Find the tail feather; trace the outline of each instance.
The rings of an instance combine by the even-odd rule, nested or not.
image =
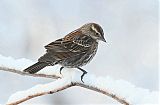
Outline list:
[[[39,71],[48,65],[48,63],[44,62],[38,62],[29,67],[24,70],[24,72],[29,72],[27,73],[33,74]]]

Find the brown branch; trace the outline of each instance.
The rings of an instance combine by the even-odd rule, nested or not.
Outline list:
[[[31,99],[36,97],[48,94],[52,94],[63,90],[73,86],[78,86],[91,90],[98,92],[110,97],[111,98],[117,101],[122,104],[126,105],[130,105],[129,102],[128,103],[125,99],[118,96],[114,93],[110,92],[106,90],[101,89],[97,87],[85,84],[86,83],[76,82],[70,82],[70,83],[56,89],[51,90],[46,92],[43,92],[32,95],[30,95],[24,98],[14,102],[7,104],[8,105],[16,105]],[[57,79],[62,77],[55,75],[39,74],[31,74],[27,73],[14,69],[4,67],[0,67],[0,70],[6,71],[19,74],[22,75],[37,77],[41,77],[48,78]],[[63,77],[62,79],[64,79]]]
[[[72,86],[71,84],[68,84],[64,86],[54,90],[46,92],[39,93],[32,95],[27,96],[29,97],[24,98],[12,103],[6,104],[9,105],[16,105],[31,99],[35,97],[36,97],[48,94],[52,94],[63,90],[68,88]]]
[[[32,95],[30,95],[24,98],[14,102],[7,104],[8,105],[16,105],[31,99],[35,97],[36,97],[48,94],[52,94],[63,90],[73,86],[78,86],[91,90],[101,93],[112,98],[122,104],[126,105],[130,105],[129,102],[128,102],[122,98],[114,94],[104,90],[100,89],[96,87],[91,86],[83,84],[84,83],[72,82],[69,84],[67,84],[63,86],[53,90],[51,90],[47,92],[43,92]]]
[[[29,73],[18,70],[10,68],[4,67],[0,67],[1,72],[2,71],[6,71],[18,74],[25,76],[29,76],[38,77],[50,78],[55,79],[62,78],[60,76],[54,75],[38,74],[29,74]]]
[[[130,105],[129,102],[128,102],[124,99],[118,96],[117,95],[106,90],[103,90],[96,87],[87,85],[80,83],[75,83],[75,86],[79,86],[84,88],[98,92],[108,96],[114,99],[120,103],[126,105]]]

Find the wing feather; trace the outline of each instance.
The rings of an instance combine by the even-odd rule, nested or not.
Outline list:
[[[69,34],[63,38],[57,40],[45,46],[45,47],[49,53],[52,52],[52,57],[53,55],[55,59],[60,60],[66,59],[72,57],[77,56],[81,54],[84,54],[90,49],[93,39],[86,35],[84,35],[79,32],[75,31],[76,32],[73,32]]]

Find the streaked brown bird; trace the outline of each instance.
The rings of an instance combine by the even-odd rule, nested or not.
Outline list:
[[[83,76],[87,73],[84,69],[80,68],[90,62],[95,55],[97,51],[99,41],[103,41],[106,42],[105,37],[104,39],[104,34],[103,30],[100,25],[99,25],[95,23],[89,23],[87,24],[86,24],[72,32],[67,35],[63,38],[56,40],[53,42],[45,46],[46,52],[46,54],[45,54],[38,59],[38,62],[27,68],[24,71],[32,74],[37,72],[47,66],[53,66],[57,64],[59,64],[63,67],[60,68],[60,74],[64,67],[71,68],[76,68],[82,71],[83,73],[81,76],[81,80],[83,83]]]

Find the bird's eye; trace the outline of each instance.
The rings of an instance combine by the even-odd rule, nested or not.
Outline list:
[[[99,34],[100,33],[96,33],[97,37]]]

